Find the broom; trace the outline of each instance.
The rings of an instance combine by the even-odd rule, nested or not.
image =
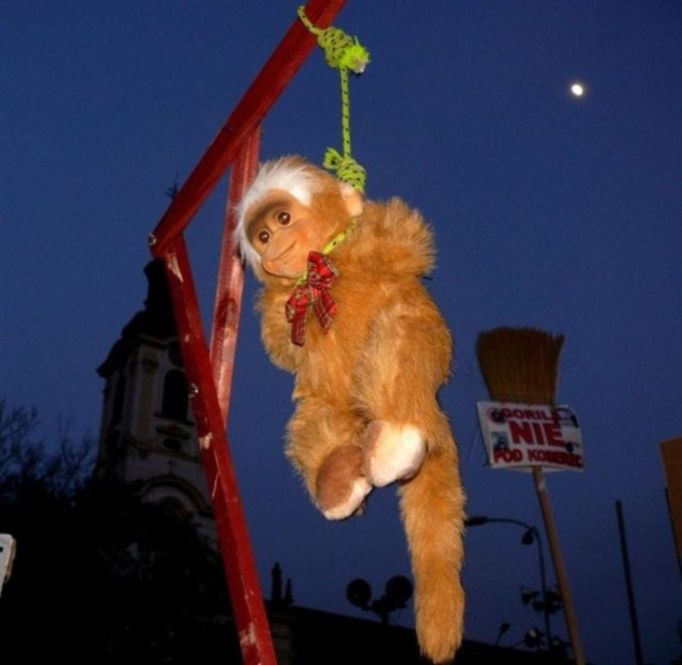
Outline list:
[[[558,359],[565,338],[561,335],[552,335],[543,331],[531,328],[499,328],[479,335],[477,343],[477,353],[480,367],[490,394],[495,401],[518,402],[532,404],[554,404],[558,372]]]
[[[506,328],[502,327],[480,334],[477,341],[477,354],[480,368],[492,399],[499,402],[514,402],[553,406],[555,402],[559,356],[564,340],[563,335],[555,335],[533,328]],[[581,665],[585,662],[569,585],[546,487],[542,466],[532,466],[532,473],[564,606],[566,621],[576,664]]]

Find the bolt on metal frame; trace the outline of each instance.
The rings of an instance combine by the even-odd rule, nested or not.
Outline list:
[[[259,581],[226,433],[243,289],[244,273],[232,239],[235,222],[234,208],[255,175],[259,158],[261,122],[316,45],[315,38],[297,18],[182,186],[149,238],[152,255],[163,260],[191,396],[203,464],[211,496],[218,536],[244,665],[276,665],[275,653],[262,598]],[[229,167],[231,174],[209,347],[206,342],[193,276],[183,233]],[[320,28],[328,27],[347,0],[310,0],[304,12]]]

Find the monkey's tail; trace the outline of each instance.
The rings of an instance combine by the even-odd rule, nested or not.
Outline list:
[[[460,580],[460,571],[463,559],[463,527],[465,498],[459,475],[457,453],[448,429],[448,441],[440,440],[438,447],[427,456],[419,473],[401,487],[401,514],[411,555],[415,587],[415,608],[417,636],[422,652],[435,663],[445,663],[452,660],[461,642],[463,632],[464,594]]]

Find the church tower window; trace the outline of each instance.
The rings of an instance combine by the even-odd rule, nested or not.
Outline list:
[[[180,370],[171,370],[165,376],[162,403],[162,416],[171,419],[183,421],[187,420],[188,400],[188,388],[186,379],[184,373]]]

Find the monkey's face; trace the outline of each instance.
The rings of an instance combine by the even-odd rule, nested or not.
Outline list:
[[[261,258],[261,265],[266,272],[272,275],[295,279],[304,273],[309,253],[314,250],[320,251],[327,240],[328,230],[323,220],[319,220],[310,208],[302,204],[288,193],[282,190],[275,189],[271,191],[249,209],[246,215],[247,234],[249,242]]]

